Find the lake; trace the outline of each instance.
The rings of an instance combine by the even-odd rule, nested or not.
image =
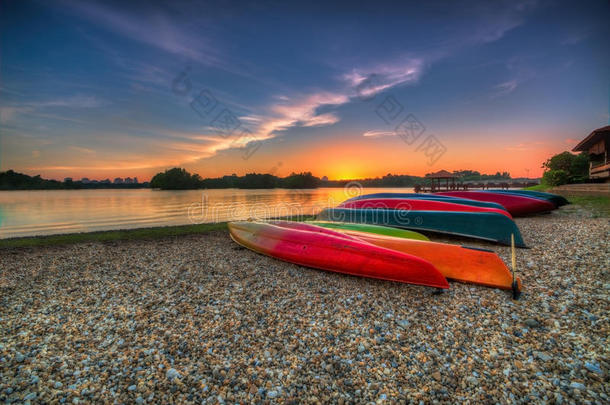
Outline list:
[[[369,188],[362,190],[356,183],[342,188],[325,188],[301,190],[273,189],[258,189],[254,190],[230,189],[169,191],[144,189],[62,190],[0,191],[0,238],[119,229],[217,222],[251,218],[265,218],[292,215],[314,215],[323,208],[335,206],[346,199],[363,193],[388,192],[413,192],[411,188]]]

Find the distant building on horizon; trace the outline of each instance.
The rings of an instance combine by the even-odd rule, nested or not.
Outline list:
[[[87,184],[91,182],[89,178],[84,177],[81,179],[81,183],[86,184]]]
[[[69,177],[65,177],[67,178],[64,178],[64,182],[73,182],[73,178]]]
[[[328,177],[327,176],[323,176],[321,179],[322,181],[327,182],[328,181]]]
[[[113,184],[124,184],[124,182],[123,178],[120,178],[118,177],[114,179]]]

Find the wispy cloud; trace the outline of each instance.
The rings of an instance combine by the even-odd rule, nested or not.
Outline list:
[[[138,14],[131,13],[126,10],[117,10],[108,5],[94,2],[69,1],[67,4],[79,15],[133,40],[167,52],[179,56],[202,63],[213,65],[221,62],[217,50],[211,46],[205,38],[198,37],[196,41],[181,28],[165,15],[158,12],[149,12],[144,8],[138,8]],[[151,32],[151,27],[154,27],[154,36]]]
[[[365,137],[371,137],[375,138],[378,137],[391,136],[395,136],[397,132],[391,131],[371,130],[364,132],[363,135]]]
[[[494,86],[494,91],[491,98],[495,98],[507,95],[511,93],[516,89],[518,85],[518,81],[517,79],[513,79],[505,82],[500,83]]]
[[[538,149],[540,146],[545,145],[545,142],[541,141],[535,141],[531,142],[522,142],[518,144],[512,146],[508,146],[504,148],[505,150],[510,151],[526,151]]]
[[[590,33],[591,32],[580,31],[582,32],[573,32],[569,34],[561,41],[561,45],[574,45],[579,43],[583,41],[589,37]]]
[[[280,115],[273,120],[278,124],[276,130],[293,126],[303,126],[308,127],[334,124],[339,121],[338,117],[331,113],[318,114],[317,110],[322,106],[335,105],[340,105],[349,101],[349,97],[343,94],[327,92],[319,92],[297,98],[293,101],[289,100],[281,104],[277,104],[271,107],[271,111]]]
[[[29,108],[25,107],[19,107],[5,106],[0,108],[0,123],[7,124],[15,119],[18,115],[18,114],[26,112],[30,110]]]
[[[88,148],[87,148],[76,146],[73,145],[68,148],[70,149],[77,152],[87,154],[95,154],[95,150]]]
[[[385,64],[380,64],[370,68],[360,68],[354,69],[343,76],[343,79],[357,92],[360,97],[369,97],[395,86],[416,83],[423,73],[424,62],[422,58],[406,58],[403,60]]]
[[[46,108],[44,107],[57,107],[80,108],[96,108],[101,106],[105,104],[104,101],[95,96],[87,95],[75,95],[73,96],[60,98],[49,100],[31,102],[27,104],[34,107]]]

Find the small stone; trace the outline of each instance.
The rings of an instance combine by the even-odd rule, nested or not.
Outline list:
[[[551,356],[550,356],[543,352],[534,352],[535,356],[539,359],[545,362],[549,361],[552,359]]]
[[[57,381],[54,383],[54,387],[55,389],[59,389],[63,387],[63,383],[62,383],[58,381]]]
[[[272,391],[268,391],[267,393],[267,397],[272,399],[277,397],[278,396],[278,392],[273,390]]]
[[[19,352],[17,352],[15,356],[15,361],[17,361],[19,363],[23,362],[25,360],[25,356]]]
[[[529,327],[531,328],[535,328],[539,326],[539,322],[536,320],[532,318],[527,318],[524,323]]]
[[[556,392],[555,395],[555,400],[558,405],[561,405],[563,402],[563,397],[560,392]]]
[[[365,345],[359,344],[358,348],[358,352],[361,353],[365,351],[367,349],[363,346]]]
[[[135,401],[138,404],[142,404],[144,403],[144,399],[140,396],[138,396]]]
[[[136,385],[131,385],[128,387],[128,391],[136,391],[137,387]]]
[[[440,372],[437,371],[437,372],[432,373],[432,376],[435,380],[440,381],[441,381],[441,376]]]
[[[469,376],[466,380],[469,384],[474,386],[477,385],[478,381],[476,377],[472,376]]]
[[[398,326],[404,329],[407,329],[409,325],[409,321],[405,319],[400,319],[395,322],[399,325]]]
[[[572,382],[570,385],[571,388],[580,390],[584,391],[586,389],[584,385],[581,383],[576,382]]]
[[[38,395],[34,392],[28,394],[24,397],[24,401],[30,401],[34,400],[37,396]]]
[[[584,366],[588,371],[599,374],[603,374],[603,372],[598,363],[585,362],[585,364]]]
[[[179,379],[181,376],[179,372],[173,368],[170,368],[166,373],[166,378],[171,381],[177,378]]]

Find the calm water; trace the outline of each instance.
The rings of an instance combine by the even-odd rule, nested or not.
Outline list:
[[[305,214],[315,214],[325,207],[334,206],[348,198],[359,194],[361,190],[356,187],[342,188],[326,188],[311,190],[243,190],[233,189],[213,190],[157,191],[148,189],[130,190],[69,190],[47,191],[0,191],[0,238],[117,229],[227,221],[231,220]],[[367,188],[365,193],[384,192],[411,192],[413,189]]]

